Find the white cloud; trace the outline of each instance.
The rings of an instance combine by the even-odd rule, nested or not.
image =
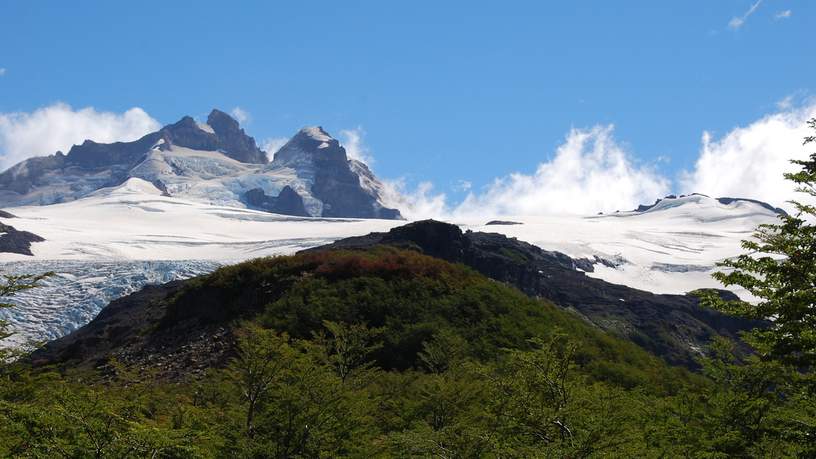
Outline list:
[[[792,10],[789,9],[787,10],[780,11],[775,14],[774,18],[778,20],[790,18],[792,15]]]
[[[401,178],[394,180],[383,180],[382,199],[384,204],[388,207],[397,208],[406,219],[413,220],[432,218],[446,218],[451,212],[447,204],[447,196],[443,193],[435,193],[431,182],[422,182],[412,189],[407,186],[405,179]]]
[[[0,169],[5,169],[27,158],[52,154],[59,150],[67,153],[72,145],[81,143],[87,139],[105,143],[134,140],[159,128],[160,124],[139,107],[132,108],[123,113],[101,112],[91,107],[75,110],[65,103],[57,103],[52,105],[29,112],[0,113]]]
[[[649,202],[668,193],[670,189],[670,181],[655,172],[651,167],[637,164],[623,147],[613,138],[613,126],[597,126],[590,129],[574,129],[569,132],[564,143],[557,150],[554,159],[540,164],[532,175],[517,173],[497,179],[479,194],[472,193],[453,211],[457,215],[465,216],[484,215],[537,215],[561,213],[591,214],[631,209],[644,202]]]
[[[693,170],[682,174],[679,181],[681,192],[698,192],[718,197],[742,197],[760,199],[776,206],[786,207],[785,201],[795,198],[801,198],[800,194],[794,193],[792,184],[783,178],[783,173],[797,170],[797,166],[790,164],[790,159],[806,159],[808,150],[802,145],[803,137],[807,135],[806,121],[816,116],[816,101],[812,100],[800,106],[768,115],[744,127],[737,127],[718,139],[708,132],[704,132],[700,154]]]
[[[342,138],[342,144],[346,151],[348,158],[355,159],[364,162],[369,166],[373,165],[374,159],[364,142],[365,131],[360,127],[352,129],[345,129],[340,131],[339,133]]]
[[[788,95],[782,99],[777,102],[776,105],[779,110],[782,111],[790,110],[793,106],[794,102],[794,96],[792,95]]]
[[[281,147],[287,143],[289,139],[284,137],[277,137],[275,138],[269,138],[265,140],[261,143],[261,149],[266,152],[269,160],[274,159],[274,155]]]
[[[747,20],[758,8],[761,4],[763,0],[758,0],[752,4],[748,10],[741,16],[736,16],[731,19],[728,24],[729,28],[736,30],[743,26]]]
[[[0,77],[4,76],[6,74],[7,70],[6,68],[0,68]]]
[[[251,119],[251,115],[245,110],[240,107],[234,107],[230,112],[233,118],[239,122],[240,124],[244,124],[248,123]]]

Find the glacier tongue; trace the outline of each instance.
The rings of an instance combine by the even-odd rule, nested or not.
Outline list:
[[[13,297],[3,300],[15,304],[14,308],[0,310],[0,318],[8,320],[15,334],[1,342],[0,346],[23,345],[33,340],[50,340],[58,338],[88,323],[111,301],[138,290],[149,284],[158,284],[192,277],[210,272],[220,266],[218,262],[195,260],[160,261],[127,261],[37,260],[0,263],[0,270],[6,274],[36,274],[54,270],[56,274],[44,282],[42,287],[22,292]]]

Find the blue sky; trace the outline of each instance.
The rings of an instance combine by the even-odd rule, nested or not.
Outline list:
[[[259,140],[290,136],[301,126],[319,124],[335,134],[344,129],[361,128],[378,176],[406,178],[410,182],[429,180],[440,191],[462,198],[464,192],[454,190],[461,179],[477,188],[514,171],[530,173],[553,156],[571,129],[615,124],[613,135],[634,165],[652,167],[670,180],[693,167],[700,154],[702,133],[708,130],[716,138],[779,110],[776,104],[790,96],[795,104],[813,95],[816,63],[812,40],[816,3],[804,0],[665,1],[508,2],[289,2],[275,6],[270,2],[0,2],[0,113],[29,112],[58,102],[115,113],[139,106],[164,125],[188,114],[202,119],[213,106],[228,110],[239,106],[251,116],[245,128]]]

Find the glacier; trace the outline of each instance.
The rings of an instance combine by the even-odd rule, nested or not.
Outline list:
[[[5,300],[14,305],[12,309],[0,309],[0,318],[7,320],[14,334],[5,340],[4,345],[27,347],[33,345],[32,341],[46,341],[58,338],[89,322],[111,301],[138,290],[149,284],[159,284],[192,277],[210,272],[218,267],[220,263],[199,260],[149,261],[124,261],[37,260],[0,263],[0,271],[4,274],[37,274],[52,271],[56,274],[46,279],[39,288],[21,292]]]

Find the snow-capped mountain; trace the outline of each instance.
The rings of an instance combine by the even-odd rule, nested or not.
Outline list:
[[[0,271],[14,273],[58,272],[43,288],[26,291],[14,299],[21,307],[0,312],[19,331],[14,340],[55,338],[87,322],[109,301],[151,283],[168,281],[205,273],[221,265],[266,255],[289,254],[347,237],[388,230],[402,224],[400,213],[382,204],[383,186],[364,163],[348,158],[345,149],[321,127],[305,127],[276,152],[271,162],[233,118],[215,109],[204,124],[187,117],[135,141],[104,144],[87,141],[64,154],[31,158],[0,174],[0,204],[10,212],[0,212]],[[515,225],[486,225],[494,216],[456,221],[464,229],[500,233],[570,256],[586,275],[656,293],[683,293],[700,287],[719,287],[710,276],[716,262],[741,252],[740,244],[759,224],[773,222],[780,210],[760,201],[692,195],[670,196],[628,212],[591,216],[500,216]]]
[[[400,219],[400,211],[384,206],[380,191],[383,187],[363,163],[348,159],[344,148],[320,127],[305,127],[276,153],[273,161],[267,162],[267,156],[230,115],[214,109],[203,124],[188,117],[132,142],[101,144],[89,140],[71,148],[67,155],[60,152],[50,156],[31,158],[16,165],[0,175],[0,206],[43,205],[72,201],[103,188],[121,185],[131,178],[143,179],[152,183],[166,195],[207,204],[263,210],[275,213],[302,216]]]

